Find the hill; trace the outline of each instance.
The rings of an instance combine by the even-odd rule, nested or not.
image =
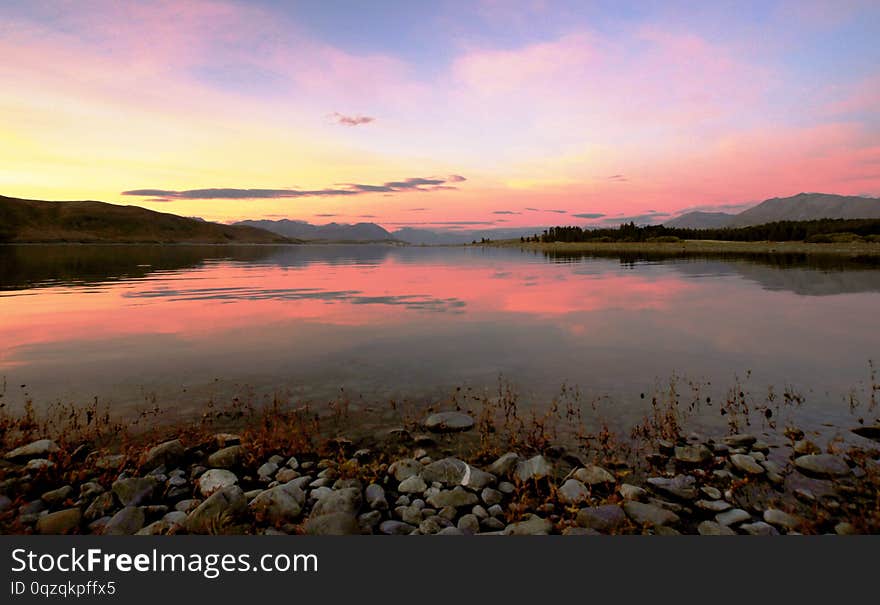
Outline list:
[[[135,206],[118,205],[95,201],[74,201],[58,202],[22,199],[0,196],[0,243],[49,243],[56,242],[91,243],[293,243],[290,239],[257,228],[225,225],[158,212]]]
[[[247,220],[234,223],[238,226],[246,226],[266,230],[287,237],[311,241],[353,241],[357,242],[380,241],[393,239],[392,234],[380,226],[373,223],[365,223],[349,224],[333,222],[325,225],[315,225],[304,221],[283,219],[281,220]]]
[[[729,227],[746,227],[784,221],[805,221],[825,219],[867,219],[880,218],[880,199],[876,198],[856,196],[846,196],[818,193],[801,193],[794,196],[783,198],[771,198],[738,214],[730,214],[719,212],[689,212],[664,223],[667,227],[691,229],[711,229]]]

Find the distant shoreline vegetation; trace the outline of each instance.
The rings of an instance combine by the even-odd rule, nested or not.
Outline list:
[[[669,227],[662,225],[637,225],[632,222],[623,224],[616,228],[605,228],[593,229],[574,226],[562,226],[552,227],[535,236],[519,238],[521,243],[533,242],[538,243],[625,242],[672,243],[684,240],[711,240],[729,242],[769,242],[840,243],[880,243],[880,219],[821,219],[802,221],[782,221],[744,227],[698,229],[690,228]]]

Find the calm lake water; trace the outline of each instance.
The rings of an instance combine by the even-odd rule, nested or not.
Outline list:
[[[803,258],[668,259],[627,257],[556,256],[496,248],[429,248],[354,246],[220,247],[160,246],[0,246],[0,387],[7,405],[18,406],[29,396],[40,406],[57,400],[85,402],[96,396],[121,410],[139,408],[152,401],[194,410],[209,398],[289,392],[294,399],[322,400],[344,392],[369,399],[408,398],[427,401],[448,394],[457,386],[493,389],[502,375],[534,406],[545,402],[565,383],[578,386],[586,399],[605,396],[615,400],[623,417],[642,412],[640,395],[668,382],[673,374],[702,383],[703,394],[722,396],[740,377],[753,394],[792,387],[805,395],[815,418],[833,418],[846,410],[845,398],[854,388],[862,399],[870,388],[868,359],[880,360],[880,271],[877,266],[838,260],[806,262]]]

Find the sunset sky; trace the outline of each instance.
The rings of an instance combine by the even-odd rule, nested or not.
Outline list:
[[[880,3],[875,1],[709,2],[474,1],[470,2],[208,1],[32,0],[0,3],[0,194],[37,199],[94,199],[221,221],[285,217],[318,223],[372,221],[391,229],[403,226],[513,226],[662,220],[685,209],[736,210],[764,199],[807,191],[880,196]]]

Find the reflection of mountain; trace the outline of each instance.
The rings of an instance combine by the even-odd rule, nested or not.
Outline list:
[[[588,252],[578,253],[547,251],[544,255],[552,262],[574,262],[595,258],[618,258],[622,264],[630,265],[647,264],[664,264],[689,277],[736,276],[756,283],[766,290],[787,291],[802,295],[815,296],[869,292],[880,292],[880,261],[868,258],[854,259],[834,257],[809,256],[800,254],[704,255],[688,255],[629,253],[602,253]]]
[[[252,262],[268,256],[277,248],[260,246],[202,246],[120,245],[116,246],[72,245],[27,245],[23,246],[0,246],[0,290],[10,290],[71,284],[86,285],[121,280],[142,278],[157,271],[173,271],[197,267],[210,260],[231,259]]]

